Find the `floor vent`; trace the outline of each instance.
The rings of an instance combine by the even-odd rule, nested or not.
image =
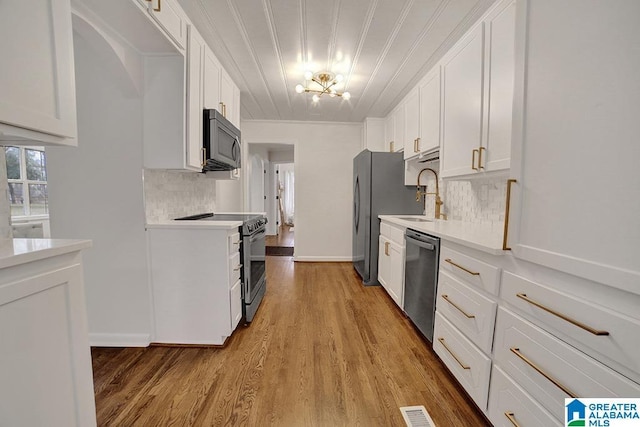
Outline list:
[[[410,406],[408,407],[400,407],[400,410],[406,423],[407,427],[436,427],[424,406]]]

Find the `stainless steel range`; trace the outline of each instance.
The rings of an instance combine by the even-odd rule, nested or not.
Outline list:
[[[242,236],[242,242],[240,248],[243,265],[241,272],[243,307],[245,322],[250,323],[253,319],[266,290],[265,247],[266,227],[267,219],[261,214],[241,214],[227,213],[221,214],[205,213],[200,214],[175,219],[178,220],[230,221],[242,221],[239,231]]]

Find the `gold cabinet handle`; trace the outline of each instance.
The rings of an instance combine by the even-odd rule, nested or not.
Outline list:
[[[514,427],[520,427],[520,426],[515,419],[515,416],[513,412],[504,412],[504,414]]]
[[[161,0],[158,0],[158,4],[157,8],[152,9],[157,12],[161,12]]]
[[[239,245],[243,242],[240,240],[232,243],[234,244],[232,245]]]
[[[519,293],[515,295],[521,299],[545,311],[570,323],[594,335],[599,336],[608,336],[610,332],[602,330],[598,330],[582,323],[565,315],[545,306],[538,302],[531,299],[524,293]]]
[[[389,247],[390,243],[389,242],[385,242],[385,247],[384,252],[385,250],[385,255],[387,256],[391,255],[389,253]]]
[[[481,273],[472,271],[460,265],[453,261],[449,258],[448,258],[444,261],[466,272],[471,275],[477,276],[481,275],[479,274]]]
[[[460,366],[462,369],[469,370],[471,369],[471,367],[462,363],[458,357],[449,348],[446,344],[444,338],[441,337],[437,339],[449,353],[456,361]]]
[[[241,264],[237,265],[233,270],[234,271],[238,271],[244,266]]]
[[[505,250],[512,250],[508,245],[508,238],[509,220],[510,208],[511,192],[511,188],[512,184],[518,181],[515,179],[508,179],[507,182],[506,196],[505,209],[504,230],[503,237],[503,242],[502,249]]]
[[[394,141],[390,141],[390,152],[394,152],[395,151],[394,148]]]
[[[560,389],[570,397],[573,398],[577,398],[577,395],[572,392],[553,377],[547,373],[524,355],[520,352],[519,348],[513,347],[509,350],[522,360],[528,365],[535,370]]]
[[[479,152],[478,161],[478,168],[480,169],[484,169],[484,167],[482,164],[482,155],[484,150],[486,150],[486,148],[484,147],[480,147],[478,151]]]
[[[418,138],[420,137],[416,138],[416,152],[420,152],[420,138]]]
[[[449,299],[448,295],[444,294],[443,296],[442,294],[442,298],[450,304],[464,315],[469,319],[475,318],[475,315],[470,315],[455,303]]]
[[[479,150],[477,149],[473,149],[472,152],[472,164],[471,168],[476,171],[478,171],[478,169],[475,165],[475,157],[477,152],[478,154]]]
[[[202,147],[204,148],[201,148],[202,155],[202,159],[201,166],[203,169],[206,165],[206,148]]]

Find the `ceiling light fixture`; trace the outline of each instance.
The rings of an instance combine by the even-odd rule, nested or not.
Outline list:
[[[346,100],[350,100],[350,92],[339,92],[333,87],[344,80],[341,74],[335,75],[333,73],[325,71],[314,73],[307,71],[304,76],[306,81],[305,83],[315,83],[315,85],[311,87],[307,84],[303,85],[299,84],[295,87],[296,93],[313,93],[312,101],[318,102],[323,94],[327,94],[331,97],[337,96],[342,97]]]

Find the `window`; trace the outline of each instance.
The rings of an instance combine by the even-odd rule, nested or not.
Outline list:
[[[8,183],[12,217],[23,216],[48,215],[48,201],[46,167],[46,159],[44,149],[35,147],[20,147],[6,146],[5,151]]]

